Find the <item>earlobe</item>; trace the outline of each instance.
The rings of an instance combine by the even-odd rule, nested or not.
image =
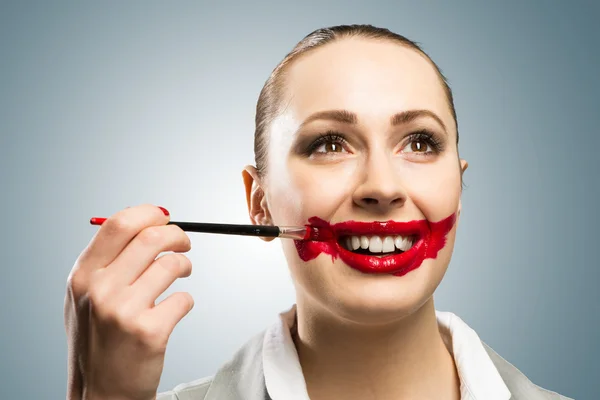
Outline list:
[[[467,170],[469,165],[467,161],[463,159],[460,160],[461,172],[461,176]]]
[[[253,225],[272,225],[272,222],[265,193],[262,187],[260,178],[256,169],[254,166],[246,166],[242,172],[245,189],[248,211],[250,219]],[[266,241],[270,241],[274,238],[261,238]]]

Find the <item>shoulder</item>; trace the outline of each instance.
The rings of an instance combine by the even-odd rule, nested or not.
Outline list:
[[[220,399],[234,400],[262,398],[264,390],[264,378],[262,364],[262,349],[265,332],[261,332],[243,345],[228,362],[223,365],[214,375],[178,385],[170,391],[158,394],[156,400],[205,400]]]
[[[531,382],[524,374],[508,361],[503,358],[490,347],[482,341],[484,347],[512,395],[510,400],[574,400],[557,393],[538,386]]]
[[[203,378],[176,386],[175,388],[167,392],[159,393],[157,396],[156,400],[181,400],[204,399],[214,378],[212,376]]]

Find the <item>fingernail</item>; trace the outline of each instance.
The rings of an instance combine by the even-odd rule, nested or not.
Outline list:
[[[163,207],[159,206],[158,205],[159,210],[160,208],[162,212],[167,216],[171,215],[170,214],[168,210]]]

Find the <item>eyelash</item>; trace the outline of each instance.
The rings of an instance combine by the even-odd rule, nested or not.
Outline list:
[[[312,142],[306,151],[306,155],[310,156],[315,153],[316,149],[325,144],[338,144],[343,147],[347,146],[348,142],[344,135],[335,131],[328,131],[319,135],[318,138]],[[438,139],[435,134],[427,130],[420,130],[407,136],[408,143],[405,146],[414,142],[423,142],[431,147],[433,153],[437,154],[443,151],[443,142]],[[425,155],[429,155],[432,153],[430,152],[422,154]]]
[[[331,144],[329,143],[339,144],[343,147],[347,146],[348,142],[344,136],[344,135],[338,132],[334,131],[327,131],[326,133],[320,134],[318,138],[311,143],[306,151],[306,155],[311,155],[321,146],[325,144]]]
[[[408,139],[408,144],[415,142],[423,142],[432,147],[433,153],[437,154],[443,151],[443,142],[437,138],[435,134],[426,130],[421,130],[411,134],[407,137]]]

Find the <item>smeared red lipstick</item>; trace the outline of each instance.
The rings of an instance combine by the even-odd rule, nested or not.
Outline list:
[[[332,225],[317,217],[309,218],[309,226],[318,230],[323,235],[328,235],[329,240],[317,242],[313,241],[295,241],[296,248],[301,259],[306,262],[312,260],[322,253],[331,255],[334,260],[339,257],[346,265],[365,273],[373,273],[392,274],[400,277],[419,267],[425,259],[435,258],[440,250],[445,246],[447,235],[454,225],[457,214],[453,214],[439,222],[430,222],[426,220],[419,220],[407,222],[397,222],[393,221],[381,222],[362,222],[348,221]],[[400,254],[394,254],[380,257],[355,253],[344,248],[338,241],[339,237],[361,235],[371,236],[376,235],[385,236],[390,235],[413,236],[417,238],[411,249]]]

